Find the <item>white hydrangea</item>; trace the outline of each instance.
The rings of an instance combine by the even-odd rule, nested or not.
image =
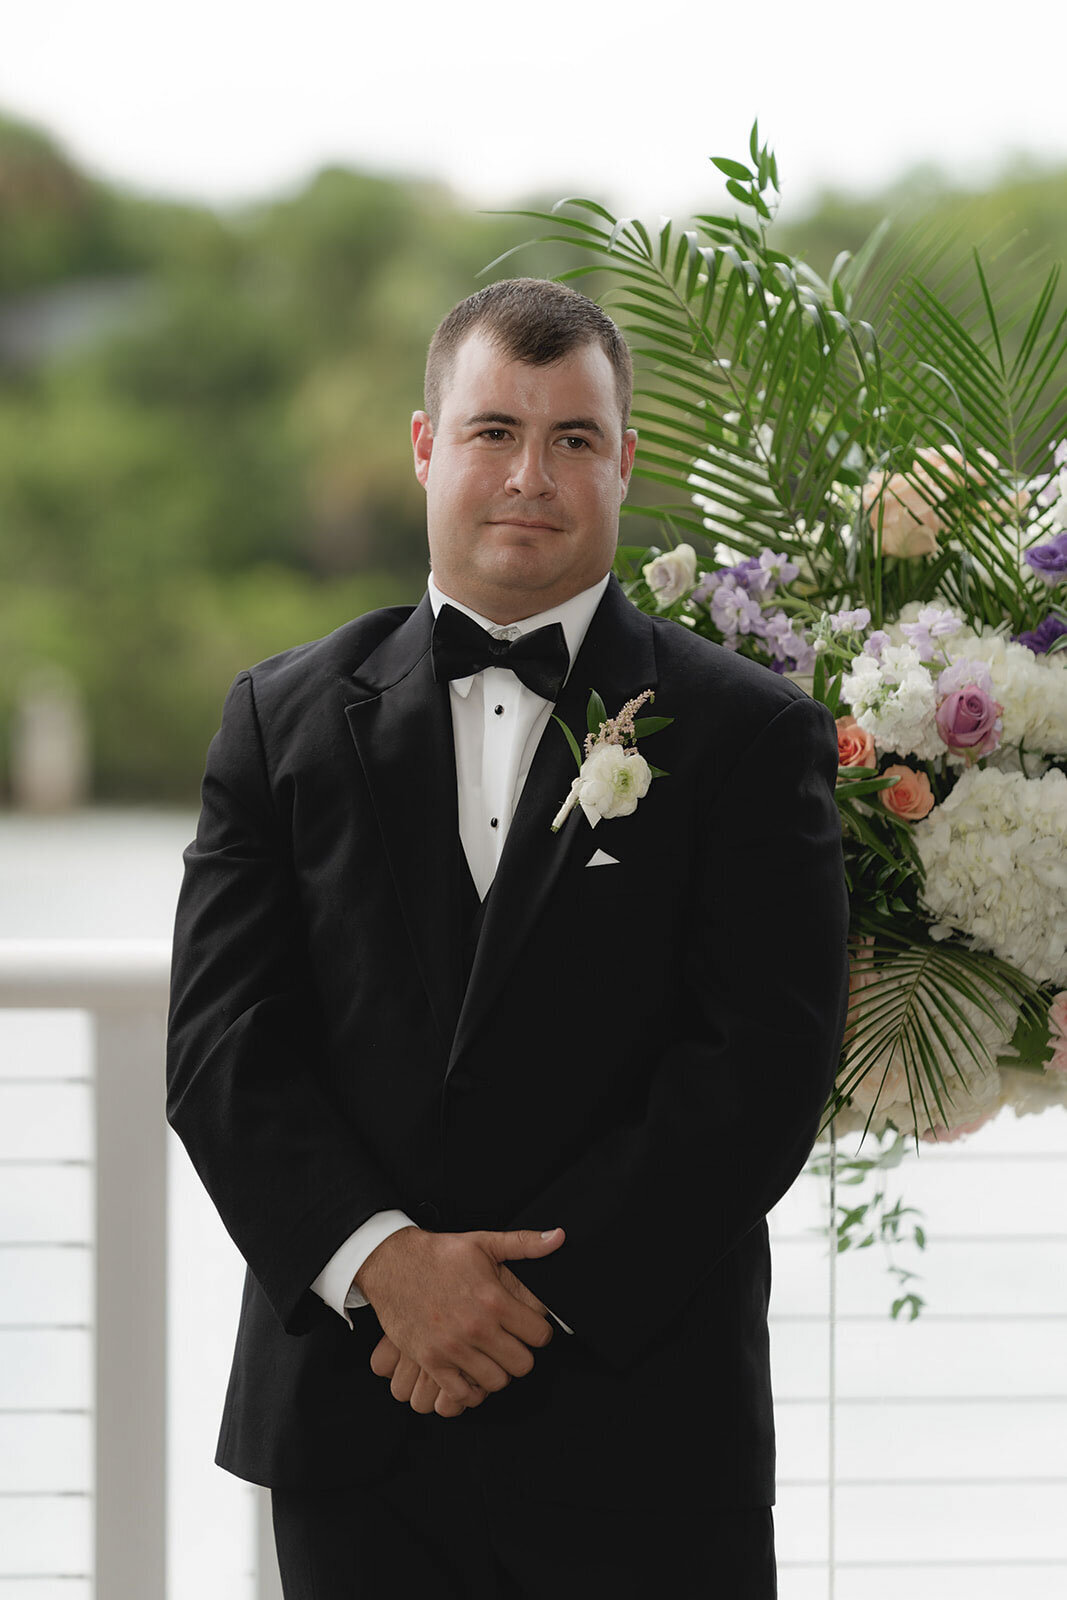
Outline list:
[[[918,651],[909,643],[886,645],[879,659],[862,654],[853,659],[851,669],[842,679],[841,692],[861,728],[871,733],[879,750],[893,752],[900,755],[913,754],[922,760],[935,759],[945,754],[945,746],[937,731],[935,717],[937,700],[934,681],[930,673],[922,664]]]
[[[914,837],[926,872],[925,903],[937,921],[934,936],[963,932],[976,948],[986,949],[1017,966],[1036,981],[1067,985],[1067,776],[1055,769],[1036,779],[992,768],[965,771],[948,798],[914,829]]]
[[[1003,1068],[1001,1074],[1005,1103],[1012,1108],[1016,1117],[1042,1113],[1053,1105],[1067,1105],[1067,1074],[1046,1071],[1040,1072]]]

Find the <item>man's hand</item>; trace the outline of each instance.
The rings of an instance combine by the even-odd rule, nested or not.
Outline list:
[[[393,1233],[372,1252],[356,1275],[356,1285],[375,1310],[388,1341],[399,1357],[388,1374],[391,1352],[378,1343],[371,1366],[381,1376],[391,1375],[391,1390],[396,1398],[411,1401],[417,1410],[454,1416],[533,1368],[530,1346],[542,1349],[553,1336],[543,1305],[503,1265],[504,1261],[544,1257],[565,1242],[562,1228],[545,1237],[530,1231],[435,1234],[412,1226]],[[432,1384],[450,1404],[442,1411]]]
[[[461,1414],[468,1406],[451,1398],[427,1373],[408,1357],[404,1356],[388,1336],[383,1334],[371,1357],[370,1366],[377,1376],[391,1379],[391,1391],[397,1400],[411,1404],[413,1410],[421,1414],[434,1412],[443,1417],[453,1417]],[[500,1279],[508,1290],[537,1312],[547,1316],[547,1309],[540,1300],[505,1267],[500,1266]],[[477,1397],[470,1404],[480,1404],[486,1393],[463,1373]]]

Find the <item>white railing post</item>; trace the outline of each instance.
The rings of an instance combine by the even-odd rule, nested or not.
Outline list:
[[[273,1530],[270,1489],[264,1487],[256,1488],[256,1569],[255,1600],[283,1600],[283,1592],[278,1567]]]
[[[164,1072],[165,1019],[158,1005],[151,1009],[108,1009],[95,1015],[96,1056],[95,1591],[98,1598],[164,1596],[166,1592],[166,1365],[167,1192]]]

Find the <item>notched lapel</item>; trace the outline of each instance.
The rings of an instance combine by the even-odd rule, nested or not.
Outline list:
[[[551,822],[565,799],[578,769],[562,730],[550,719],[537,749],[502,851],[460,1016],[448,1071],[453,1067],[485,1017],[542,910],[565,870],[584,870],[594,834],[579,806],[574,808],[558,833],[552,834]],[[626,701],[657,682],[652,623],[628,601],[612,576],[553,713],[583,742],[590,689],[600,692],[610,716],[615,715]]]
[[[430,647],[433,617],[427,596],[409,618],[374,651],[347,683],[345,713],[375,809],[384,848],[419,971],[443,1040],[451,1042],[459,1010],[462,980],[461,951],[455,923],[459,901],[458,821],[453,733],[448,685],[434,683]]]

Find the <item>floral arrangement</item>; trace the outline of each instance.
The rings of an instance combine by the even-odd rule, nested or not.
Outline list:
[[[768,229],[778,205],[778,163],[753,126],[747,160],[714,157],[739,215],[704,215],[682,230],[665,218],[656,233],[587,199],[564,200],[541,218],[590,259],[562,277],[608,272],[607,308],[625,326],[638,363],[634,418],[641,440],[636,473],[671,492],[668,502],[638,508],[665,528],[663,548],[621,546],[616,569],[632,600],[798,681],[832,711],[839,734],[838,800],[851,901],[851,998],[839,1073],[822,1134],[870,1133],[887,1143],[880,1154],[846,1163],[846,1182],[899,1161],[905,1144],[959,1139],[1007,1108],[1019,1116],[1067,1102],[1067,438],[1067,343],[1067,310],[1056,307],[1057,268],[1021,306],[1017,280],[994,284],[977,251],[964,269],[939,238],[892,243],[883,229],[854,257],[840,256],[825,282],[802,261],[776,249]],[[904,1212],[879,1193],[869,1204],[842,1208],[838,1248],[902,1237]],[[910,1292],[893,1305],[916,1315],[922,1300]]]

